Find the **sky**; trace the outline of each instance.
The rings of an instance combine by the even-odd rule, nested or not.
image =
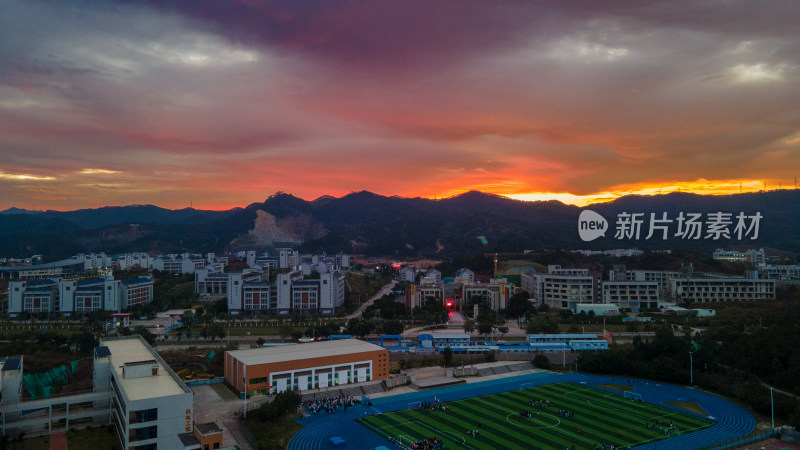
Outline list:
[[[0,0],[0,208],[71,210],[112,205],[151,204],[169,208],[225,209],[261,201],[279,190],[306,199],[366,190],[383,195],[442,198],[474,189],[524,200],[555,199],[578,205],[633,193],[654,194],[678,191],[713,194],[794,188],[800,171],[800,51],[798,2],[696,1],[630,2],[424,1],[302,1],[264,2],[253,0],[74,1]]]

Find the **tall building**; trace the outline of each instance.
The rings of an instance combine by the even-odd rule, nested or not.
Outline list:
[[[557,265],[549,265],[547,273],[537,273],[527,274],[523,281],[525,290],[530,293],[539,305],[545,304],[554,308],[568,308],[574,310],[579,303],[595,303],[599,296],[600,278],[598,274],[590,273],[588,269],[564,269]]]

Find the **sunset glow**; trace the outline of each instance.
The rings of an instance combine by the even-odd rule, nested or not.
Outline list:
[[[366,190],[383,195],[443,198],[475,190],[531,201],[556,200],[580,206],[631,194],[654,195],[678,191],[713,195],[795,188],[800,163],[800,41],[796,37],[796,7],[793,3],[717,5],[693,2],[602,3],[581,7],[563,3],[425,2],[386,2],[306,3],[161,1],[81,3],[11,0],[0,6],[0,208],[66,209],[147,203],[169,208],[226,209],[261,201],[280,190],[308,200]]]

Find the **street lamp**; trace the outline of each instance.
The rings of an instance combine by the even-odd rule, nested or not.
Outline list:
[[[690,358],[690,385],[693,385],[693,362],[692,358],[693,352],[689,352]]]
[[[773,391],[773,387],[770,387],[771,408],[772,426],[773,430],[775,428],[774,419],[774,408]]]

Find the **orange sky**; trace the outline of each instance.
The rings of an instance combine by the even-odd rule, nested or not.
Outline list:
[[[0,20],[0,208],[63,210],[129,204],[225,209],[263,200],[279,190],[307,199],[364,190],[384,195],[446,197],[473,189],[528,200],[554,199],[580,205],[628,194],[653,194],[680,191],[715,194],[793,188],[800,168],[800,45],[796,35],[796,9],[792,3],[718,5],[688,1],[593,4],[581,7],[559,3],[426,2],[269,3],[251,2],[115,2],[69,5],[10,0]]]

